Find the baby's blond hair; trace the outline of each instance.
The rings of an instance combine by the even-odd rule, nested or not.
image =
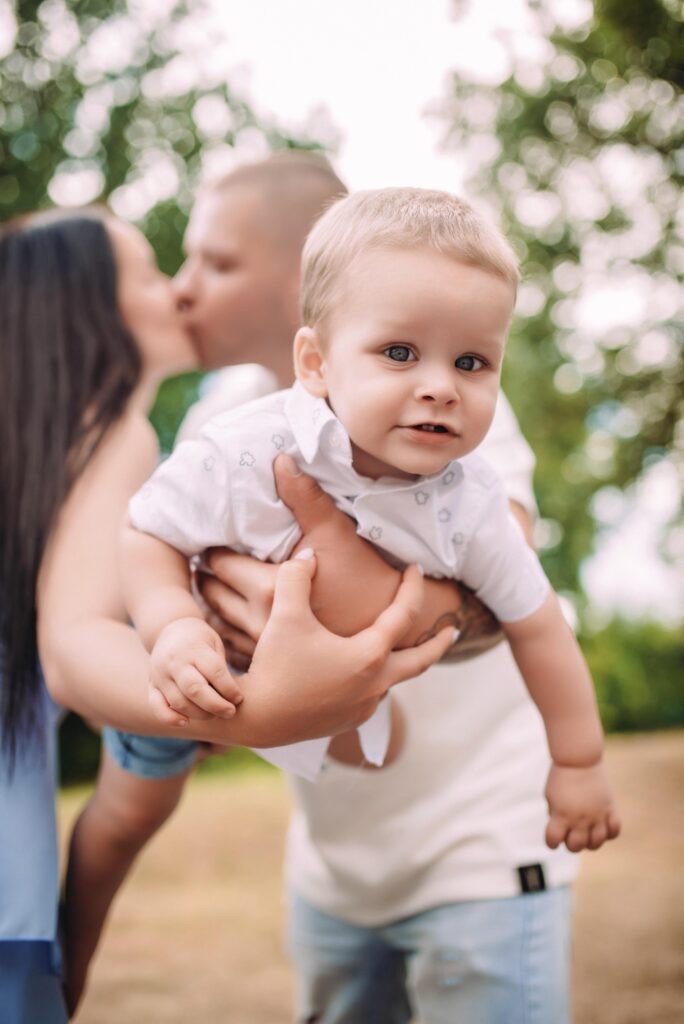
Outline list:
[[[304,326],[316,327],[323,323],[329,311],[340,275],[359,254],[370,249],[389,249],[421,246],[430,248],[456,260],[482,267],[509,282],[515,292],[519,277],[518,260],[511,246],[498,229],[464,200],[442,191],[403,187],[360,191],[336,201],[316,223],[307,238],[302,257],[301,321]]]

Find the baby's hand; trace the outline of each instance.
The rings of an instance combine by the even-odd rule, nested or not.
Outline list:
[[[150,663],[150,702],[158,717],[167,722],[163,709],[170,708],[187,718],[204,719],[212,717],[231,718],[242,699],[242,693],[227,669],[223,642],[216,632],[203,620],[196,618],[184,618],[169,624],[158,637],[151,654]]]
[[[556,849],[564,840],[568,849],[574,852],[584,849],[597,850],[608,840],[616,838],[620,830],[620,825],[603,760],[589,767],[567,767],[553,764],[549,773],[545,794],[548,802],[550,816],[546,831],[546,841],[549,848]]]

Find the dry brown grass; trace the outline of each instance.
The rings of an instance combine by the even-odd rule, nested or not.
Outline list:
[[[280,864],[288,798],[278,775],[254,774],[246,776],[216,776],[193,780],[181,811],[148,848],[115,908],[77,1024],[263,1024],[289,1024],[292,983],[281,948]],[[575,1024],[674,1024],[684,1021],[684,837],[680,802],[684,787],[684,733],[614,738],[609,742],[609,757],[625,823],[622,839],[601,853],[585,857],[577,890],[575,940]],[[82,797],[69,793],[60,801],[63,827],[72,819]]]

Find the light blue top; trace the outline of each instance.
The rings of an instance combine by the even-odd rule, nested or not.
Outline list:
[[[10,777],[7,754],[0,748],[0,940],[54,940],[56,934],[59,876],[55,800],[57,775],[56,736],[61,710],[53,703],[42,683],[41,696],[41,717],[36,738],[18,750],[13,773]]]

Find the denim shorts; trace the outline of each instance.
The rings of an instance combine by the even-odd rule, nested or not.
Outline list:
[[[45,940],[12,940],[0,940],[0,1024],[67,1024],[68,1019],[63,997],[61,971],[61,958],[58,943]]]
[[[144,778],[155,779],[168,778],[182,773],[189,769],[196,761],[199,744],[193,740],[141,736],[120,731],[105,727],[102,731],[103,742],[108,752],[115,762],[127,772]]]
[[[321,911],[295,894],[290,901],[288,947],[297,975],[297,1024],[315,1020],[319,1024],[405,1024],[418,1017],[422,1024],[552,1024],[569,1024],[569,942],[571,898],[569,887],[501,899],[477,900],[446,904],[379,927],[360,927]]]

